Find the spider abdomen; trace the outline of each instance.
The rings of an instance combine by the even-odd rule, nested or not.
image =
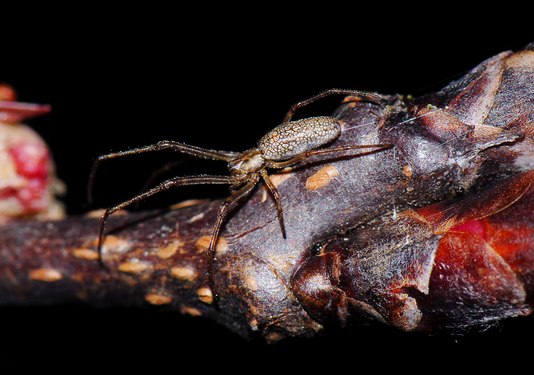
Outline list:
[[[258,143],[258,149],[262,152],[264,159],[275,161],[281,161],[286,160],[317,148],[336,139],[340,135],[341,129],[338,120],[332,117],[325,116],[321,116],[286,122],[278,126],[262,137]]]

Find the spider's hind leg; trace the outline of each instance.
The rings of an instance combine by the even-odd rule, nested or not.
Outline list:
[[[286,231],[284,221],[283,212],[283,208],[281,202],[281,198],[280,194],[275,186],[272,182],[266,170],[264,169],[260,172],[263,180],[270,191],[274,199],[277,210],[278,219],[281,227],[283,238],[286,238]]]
[[[233,184],[234,182],[233,178],[228,176],[217,176],[202,175],[198,176],[185,176],[173,178],[165,181],[153,188],[128,200],[107,209],[102,217],[102,220],[99,233],[97,249],[100,264],[104,265],[102,254],[102,247],[104,240],[104,232],[109,216],[115,212],[164,191],[174,187],[191,185],[210,184]]]
[[[232,193],[221,205],[218,212],[216,221],[213,227],[208,252],[208,260],[207,273],[209,285],[213,295],[215,306],[218,307],[218,296],[214,279],[214,263],[216,259],[216,246],[222,226],[228,214],[231,205],[238,202],[242,199],[249,195],[257,184],[259,179],[258,176],[252,176],[252,178],[243,186],[237,190],[233,191]]]
[[[305,107],[323,98],[333,95],[352,95],[362,99],[362,100],[377,104],[390,103],[396,100],[398,96],[392,95],[385,95],[357,90],[345,89],[331,88],[323,91],[309,98],[296,103],[289,109],[283,121],[284,123],[290,121],[293,116],[298,109]]]

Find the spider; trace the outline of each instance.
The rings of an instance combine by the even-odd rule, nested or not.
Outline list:
[[[274,198],[277,214],[283,237],[286,238],[286,232],[280,194],[270,179],[268,170],[276,170],[293,166],[311,156],[329,154],[361,148],[374,148],[378,151],[392,147],[388,144],[353,145],[329,148],[319,148],[338,138],[341,132],[339,120],[328,116],[312,117],[291,121],[296,111],[322,98],[335,94],[355,96],[359,99],[381,105],[395,101],[396,96],[387,96],[354,90],[338,89],[330,89],[292,105],[280,125],[276,127],[261,138],[256,147],[244,152],[235,152],[206,149],[173,141],[166,140],[147,146],[100,156],[94,162],[88,185],[88,201],[91,202],[91,193],[96,171],[100,163],[105,160],[144,153],[165,150],[175,151],[197,157],[228,162],[229,176],[202,175],[173,177],[139,195],[107,209],[103,215],[98,240],[99,261],[103,266],[102,249],[105,227],[109,216],[115,212],[161,192],[178,186],[208,184],[225,184],[230,186],[230,196],[223,201],[219,209],[212,231],[208,251],[207,275],[213,295],[217,298],[213,281],[213,266],[216,259],[216,244],[223,224],[231,206],[249,195],[259,182],[263,181]]]

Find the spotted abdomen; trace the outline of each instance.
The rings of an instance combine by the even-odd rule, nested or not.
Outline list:
[[[259,149],[266,160],[281,161],[286,160],[306,152],[317,148],[337,138],[341,132],[341,128],[337,119],[331,117],[323,116],[321,117],[313,117],[284,123],[278,126],[261,138],[258,144]]]

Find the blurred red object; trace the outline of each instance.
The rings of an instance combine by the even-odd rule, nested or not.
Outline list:
[[[0,222],[23,218],[44,218],[49,219],[60,218],[64,215],[62,206],[56,201],[55,194],[62,190],[62,185],[55,176],[52,158],[47,146],[37,133],[20,122],[27,118],[37,116],[48,113],[51,109],[49,105],[44,105],[16,102],[16,93],[10,85],[0,84]]]

